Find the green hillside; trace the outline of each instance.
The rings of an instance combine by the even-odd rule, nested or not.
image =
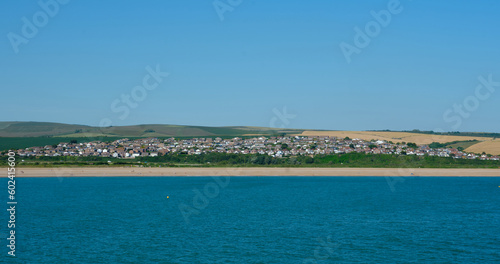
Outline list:
[[[285,134],[298,134],[304,131],[299,129],[283,129],[259,127],[247,127],[243,126],[223,127],[187,126],[177,125],[165,125],[157,124],[126,126],[104,127],[106,128],[78,125],[43,122],[0,122],[0,150],[4,150],[12,148],[23,148],[27,147],[48,145],[75,140],[79,142],[99,141],[107,141],[114,140],[126,137],[131,138],[158,137],[158,138],[179,137],[226,137],[263,135],[267,136]]]
[[[0,122],[0,137],[29,137],[48,136],[52,136],[70,133],[74,133],[78,129],[84,130],[85,129],[89,129],[90,127],[82,125],[74,125],[57,123],[41,122]]]
[[[185,137],[208,136],[242,136],[246,134],[256,134],[269,135],[285,133],[300,133],[305,130],[293,129],[281,129],[253,127],[215,127],[193,126],[171,125],[152,124],[144,125],[101,127],[43,122],[0,122],[0,137],[38,137],[42,136],[49,137],[94,137],[98,136],[119,137],[146,137],[150,136],[157,137]]]

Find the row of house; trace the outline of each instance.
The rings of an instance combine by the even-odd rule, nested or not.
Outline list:
[[[336,154],[350,153],[393,154],[404,154],[408,155],[450,157],[458,159],[500,160],[498,156],[469,153],[453,148],[431,148],[426,145],[417,146],[410,143],[396,143],[379,140],[367,140],[321,136],[317,137],[305,136],[284,136],[280,137],[264,137],[244,138],[236,137],[231,139],[213,138],[202,138],[180,139],[170,138],[166,139],[150,138],[131,140],[126,138],[110,142],[102,142],[98,141],[83,143],[62,143],[52,146],[31,147],[17,150],[18,156],[92,156],[122,158],[151,157],[176,153],[183,153],[193,155],[213,152],[243,154],[260,154],[278,157],[301,155]]]

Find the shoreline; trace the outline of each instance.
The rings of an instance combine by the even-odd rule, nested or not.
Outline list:
[[[500,169],[459,169],[437,168],[280,168],[245,167],[241,168],[181,168],[177,167],[173,168],[125,167],[101,168],[97,167],[89,168],[81,168],[63,167],[61,168],[16,168],[16,177],[113,177],[156,176],[264,176],[378,176],[401,177],[429,176],[446,177],[500,177]],[[6,170],[2,173],[2,177],[7,177],[7,168],[1,168]]]

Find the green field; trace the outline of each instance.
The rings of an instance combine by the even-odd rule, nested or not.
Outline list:
[[[19,149],[32,147],[37,146],[43,146],[56,144],[64,142],[68,143],[72,140],[77,140],[78,143],[87,142],[93,141],[97,139],[108,141],[109,140],[115,140],[123,138],[121,137],[104,137],[100,138],[82,137],[61,138],[59,137],[0,137],[0,151],[12,149]]]
[[[475,140],[471,140],[469,141],[464,141],[450,142],[447,146],[454,148],[460,148],[465,149],[482,141]]]
[[[89,126],[42,122],[0,122],[0,137],[54,137],[75,138],[104,136],[111,137],[193,137],[242,136],[250,134],[255,135],[301,134],[304,129],[290,129],[251,127],[240,126],[226,127],[183,126],[181,125],[165,125],[155,124],[127,126],[95,127]]]
[[[434,142],[429,145],[432,148],[455,148],[461,150],[463,150],[471,146],[481,142],[482,141],[476,140],[468,140],[466,141],[455,141],[443,143]]]

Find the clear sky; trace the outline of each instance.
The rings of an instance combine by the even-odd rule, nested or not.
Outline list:
[[[0,3],[0,81],[2,104],[0,121],[44,121],[96,125],[105,120],[104,124],[121,125],[154,123],[217,126],[241,125],[343,130],[408,129],[459,131],[483,131],[500,132],[500,33],[500,1],[425,1],[421,0],[325,1],[208,0],[118,1],[54,1],[5,0]],[[159,85],[145,89],[143,79],[149,85]],[[161,73],[149,74],[157,68]]]

